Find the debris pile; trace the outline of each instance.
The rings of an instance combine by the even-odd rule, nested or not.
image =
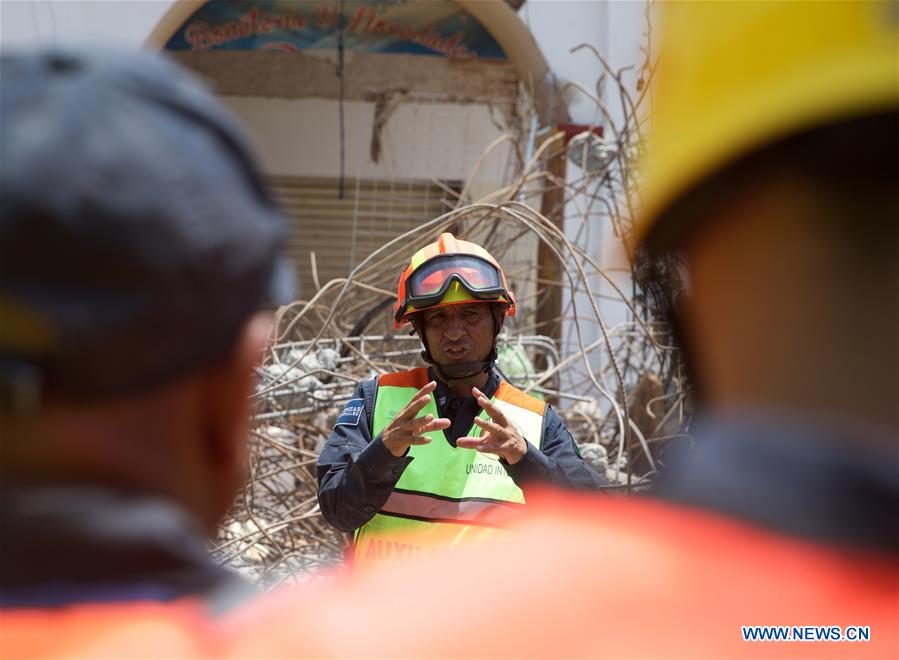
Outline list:
[[[606,476],[611,489],[626,491],[644,489],[662,466],[661,445],[680,436],[689,417],[686,380],[666,316],[677,292],[677,264],[656,262],[639,253],[631,254],[622,270],[604,269],[589,248],[604,229],[626,251],[634,210],[640,207],[634,168],[641,149],[644,95],[631,99],[621,71],[612,72],[597,51],[590,49],[606,68],[608,77],[620,86],[625,117],[617,123],[596,95],[580,88],[597,103],[605,122],[602,137],[591,129],[567,141],[562,132],[544,138],[506,186],[480,199],[470,199],[466,183],[453,209],[382,245],[343,278],[325,282],[313,295],[278,311],[276,340],[269,349],[260,372],[249,481],[222,528],[214,551],[218,557],[266,587],[303,576],[313,569],[340,562],[348,539],[322,521],[316,499],[315,460],[338,415],[361,379],[421,365],[419,338],[393,329],[392,308],[397,276],[411,254],[445,230],[481,244],[503,264],[518,299],[519,314],[507,324],[500,338],[498,368],[511,383],[550,402],[565,420],[585,459]],[[578,168],[579,177],[558,176],[547,163],[566,157]],[[561,300],[555,316],[545,314],[545,299]],[[558,277],[546,279],[545,261],[552,260]],[[616,323],[607,322],[609,305],[619,306]],[[545,207],[548,192],[561,202],[555,209]]]

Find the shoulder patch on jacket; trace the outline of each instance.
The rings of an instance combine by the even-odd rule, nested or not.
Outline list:
[[[364,409],[364,399],[358,398],[349,400],[335,423],[335,427],[339,425],[350,425],[354,426],[358,425],[362,413]]]

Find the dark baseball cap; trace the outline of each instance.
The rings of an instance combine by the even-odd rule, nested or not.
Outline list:
[[[279,255],[286,222],[266,189],[243,136],[232,117],[202,85],[172,61],[150,53],[57,51],[33,55],[0,56],[0,403],[22,410],[48,398],[83,401],[128,395],[166,383],[215,363],[230,352],[245,321],[256,311],[291,298],[289,269]]]

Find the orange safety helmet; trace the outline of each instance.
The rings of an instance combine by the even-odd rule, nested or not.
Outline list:
[[[474,243],[457,239],[450,233],[442,233],[436,241],[415,252],[399,280],[397,298],[394,308],[394,327],[398,328],[410,322],[410,315],[425,309],[474,302],[503,303],[505,316],[515,316],[515,301],[512,293],[509,289],[501,266],[485,249]]]

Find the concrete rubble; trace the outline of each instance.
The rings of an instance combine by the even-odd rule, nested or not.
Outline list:
[[[276,337],[259,372],[250,477],[213,546],[217,557],[265,587],[303,578],[316,569],[340,563],[348,539],[322,520],[316,498],[315,460],[339,413],[361,379],[421,365],[419,339],[392,328],[392,299],[399,270],[413,252],[446,231],[481,243],[504,265],[516,291],[520,313],[500,336],[498,368],[511,383],[550,402],[565,420],[585,459],[608,478],[609,490],[627,492],[645,489],[664,465],[663,445],[683,434],[689,420],[689,386],[666,316],[680,290],[677,263],[658,263],[639,253],[628,253],[632,214],[640,206],[635,166],[639,158],[644,97],[631,98],[621,81],[621,72],[607,71],[607,79],[621,85],[627,117],[616,123],[606,108],[602,139],[591,130],[567,138],[562,132],[543,138],[530,154],[522,145],[521,165],[505,186],[477,199],[470,198],[468,181],[450,210],[387,242],[355,266],[346,277],[325,282],[310,295],[278,311]],[[628,258],[614,270],[602,267],[589,249],[591,238],[606,230]],[[568,158],[579,168],[577,177],[557,175],[547,164]],[[542,274],[546,262],[553,261],[557,278],[549,280]],[[616,304],[622,320],[611,324],[606,317]],[[544,303],[551,298],[560,306],[548,316]],[[559,208],[565,208],[564,232],[560,228]],[[560,204],[546,206],[547,194]]]

